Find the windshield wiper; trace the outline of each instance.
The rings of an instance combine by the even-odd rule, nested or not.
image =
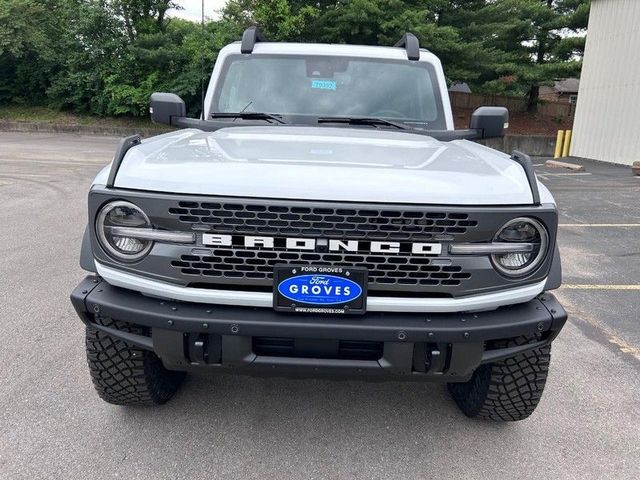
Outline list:
[[[215,112],[210,115],[210,119],[223,118],[239,118],[245,120],[270,120],[280,124],[284,124],[288,123],[281,119],[281,115],[258,112],[236,112],[232,113],[222,112]]]
[[[383,126],[390,126],[398,129],[407,130],[412,128],[405,125],[381,118],[373,117],[319,117],[317,121],[319,123],[345,123],[351,125],[360,125]]]

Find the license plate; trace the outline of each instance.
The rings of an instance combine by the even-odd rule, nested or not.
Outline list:
[[[300,266],[290,265],[279,265],[274,267],[274,296],[273,305],[275,310],[302,313],[349,314],[363,314],[366,310],[366,301],[368,276],[367,269],[356,267],[340,267],[305,265]]]

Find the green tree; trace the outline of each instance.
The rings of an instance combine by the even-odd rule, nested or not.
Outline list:
[[[185,20],[173,19],[164,32],[148,34],[139,34],[135,42],[127,45],[122,54],[111,66],[110,73],[105,77],[104,94],[106,101],[105,113],[111,115],[128,115],[143,116],[148,114],[149,96],[155,91],[169,91],[178,94],[185,100],[190,114],[196,115],[200,114],[201,86],[205,87],[218,51],[225,45],[238,37],[241,32],[236,26],[227,22],[209,22],[203,31],[199,25]]]
[[[176,7],[176,0],[0,0],[0,101],[45,104],[58,108],[104,115],[147,115],[148,95],[156,90],[173,91],[183,96],[192,115],[200,112],[201,86],[205,85],[218,52],[227,43],[239,39],[244,28],[258,23],[268,38],[278,41],[314,41],[379,45],[392,45],[407,31],[415,32],[423,46],[434,52],[442,61],[449,81],[463,80],[482,90],[528,96],[531,109],[536,106],[539,86],[579,72],[584,42],[584,33],[589,13],[589,0],[315,0],[230,0],[224,9],[222,18],[204,25],[167,17],[169,10]]]
[[[445,68],[445,73],[450,81],[461,80],[473,83],[482,83],[485,78],[493,78],[497,62],[502,58],[503,53],[490,46],[485,45],[482,38],[464,37],[465,17],[486,6],[486,0],[459,1],[443,0],[347,0],[340,2],[325,2],[320,10],[320,16],[314,27],[315,40],[339,43],[355,43],[375,45],[392,45],[406,32],[410,31],[418,37],[422,46],[435,53],[441,60]]]
[[[251,25],[259,25],[263,33],[271,40],[286,41],[305,40],[303,34],[314,21],[319,13],[315,5],[299,5],[293,10],[289,1],[285,0],[230,0],[223,10],[223,19],[245,28]]]
[[[11,100],[15,102],[33,102],[41,99],[52,75],[56,72],[63,49],[60,39],[64,24],[64,1],[24,0],[3,0],[0,4],[0,100]]]
[[[101,115],[106,114],[105,80],[112,70],[117,59],[121,57],[127,46],[127,40],[120,21],[108,7],[105,2],[92,0],[72,0],[65,3],[65,16],[67,23],[63,30],[63,36],[59,39],[63,53],[59,58],[57,71],[51,78],[45,92],[48,105],[58,109],[64,109]]]
[[[138,34],[148,33],[164,32],[168,23],[166,15],[168,11],[179,7],[175,0],[112,0],[109,2],[104,2],[105,6],[110,8],[117,15],[122,19],[130,42],[134,42]]]
[[[498,93],[526,94],[528,100],[528,109],[534,111],[538,102],[539,86],[551,83],[554,79],[579,75],[584,47],[584,36],[576,36],[585,32],[587,23],[590,0],[495,0],[476,10],[471,14],[461,13],[459,28],[464,38],[481,41],[485,47],[501,53],[499,61],[495,63],[495,70],[493,78],[483,78],[483,88]]]

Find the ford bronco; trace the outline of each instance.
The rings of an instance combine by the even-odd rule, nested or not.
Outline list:
[[[468,129],[455,130],[443,69],[437,57],[419,46],[416,36],[407,33],[394,47],[279,43],[266,42],[254,26],[237,42],[222,48],[214,66],[200,118],[188,118],[183,100],[170,92],[151,95],[151,118],[176,130],[147,139],[133,136],[122,139],[111,163],[97,175],[88,195],[88,223],[82,244],[81,266],[90,273],[70,295],[73,305],[86,327],[86,347],[89,367],[96,390],[105,401],[121,405],[162,404],[175,394],[186,372],[196,368],[256,375],[317,376],[445,382],[456,405],[468,416],[504,421],[528,418],[540,401],[549,369],[550,346],[568,318],[550,291],[561,286],[561,265],[556,239],[558,210],[549,191],[537,181],[530,157],[520,152],[505,154],[473,141],[503,136],[509,120],[506,108],[482,107],[473,112]]]

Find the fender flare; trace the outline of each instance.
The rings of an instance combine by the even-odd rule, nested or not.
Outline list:
[[[83,270],[95,273],[97,273],[97,270],[92,250],[90,237],[89,230],[89,225],[86,225],[82,240],[81,248],[80,261],[80,266]]]
[[[543,290],[547,291],[556,289],[560,287],[562,283],[562,270],[560,254],[558,246],[556,244],[554,251],[552,262],[545,286]]]

